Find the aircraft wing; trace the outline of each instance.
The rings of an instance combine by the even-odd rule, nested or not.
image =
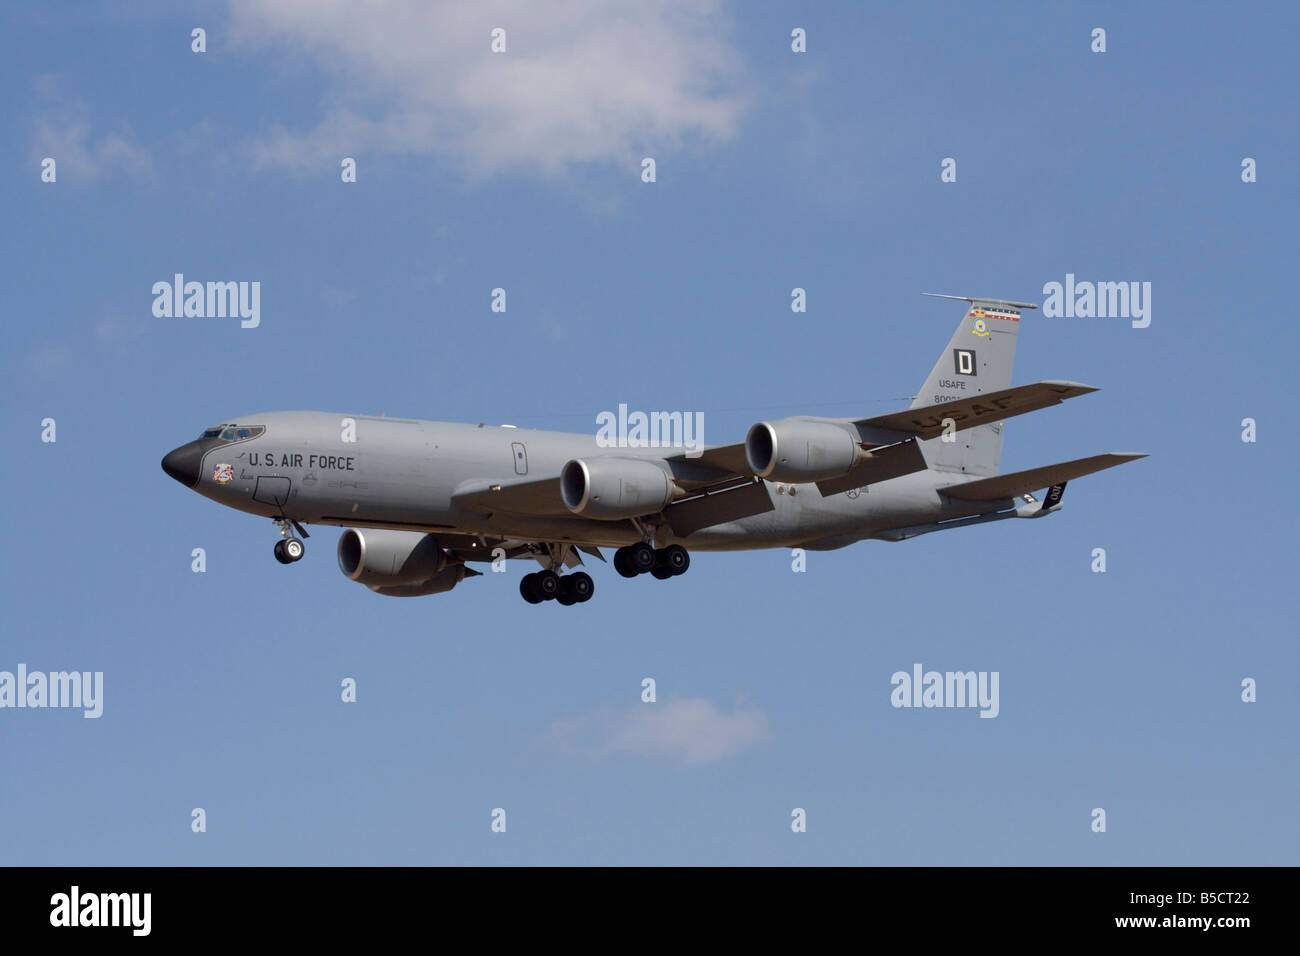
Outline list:
[[[986,501],[1006,499],[1058,484],[1147,456],[1142,453],[1107,453],[1080,459],[945,487],[939,490],[946,496],[963,500]]]
[[[839,477],[816,482],[820,494],[825,497],[926,469],[927,463],[915,439],[908,440],[871,448],[868,457],[857,463],[845,474]]]
[[[503,480],[478,479],[465,482],[456,489],[451,498],[452,502],[471,511],[486,514],[499,512],[511,514],[535,516],[567,516],[571,514],[562,501],[559,476],[539,479]]]
[[[773,510],[770,493],[762,483],[751,478],[717,483],[667,507],[663,513],[676,534],[686,536],[703,527]],[[453,503],[482,514],[503,513],[533,516],[572,516],[562,501],[559,477],[538,479],[522,479],[517,481],[480,479],[464,483],[452,495]],[[588,551],[603,559],[598,552]]]
[[[899,432],[921,439],[933,439],[943,434],[945,419],[951,419],[957,431],[1023,414],[1058,404],[1067,399],[1097,391],[1094,387],[1072,382],[1049,380],[975,395],[954,401],[923,406],[875,417],[853,421],[860,428]]]
[[[945,420],[951,420],[955,432],[1059,404],[1067,399],[1097,391],[1094,387],[1072,382],[1050,380],[981,394],[950,402],[918,407],[881,416],[847,421],[858,428],[862,448],[870,453],[843,477],[816,482],[821,494],[827,496],[925,469],[927,463],[917,444],[918,440],[932,439],[943,435]],[[670,457],[667,461],[704,470],[711,481],[756,477],[747,463],[744,442],[710,448],[694,458],[681,454]]]
[[[668,460],[688,462],[732,475],[748,476],[752,474],[747,463],[744,442],[705,449],[701,455],[693,458],[683,454],[673,456]]]
[[[861,446],[869,454],[844,476],[816,483],[823,497],[927,468],[927,463],[916,442],[941,436],[946,419],[959,431],[1058,404],[1067,399],[1095,391],[1094,387],[1063,381],[1044,381],[865,419],[849,420],[861,433]],[[743,442],[706,449],[694,458],[682,453],[666,459],[678,483],[693,492],[689,499],[672,503],[664,514],[677,533],[685,536],[700,528],[773,509],[770,495],[748,466]],[[452,496],[453,502],[472,511],[537,516],[569,516],[561,498],[559,476],[511,480],[478,479],[463,483]],[[1106,468],[1140,456],[1101,456],[950,487],[944,493],[962,499],[987,500],[1009,497]]]
[[[664,515],[675,534],[685,537],[702,528],[772,511],[775,507],[770,490],[762,481],[751,479],[732,483],[726,486],[707,489],[692,497],[675,502],[665,509]]]

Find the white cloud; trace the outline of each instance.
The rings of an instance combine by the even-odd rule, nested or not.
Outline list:
[[[60,92],[57,79],[49,74],[38,78],[35,85],[38,99],[30,152],[33,162],[39,164],[46,156],[55,159],[59,182],[87,182],[116,171],[132,174],[148,173],[153,168],[149,152],[134,144],[125,130],[93,133],[91,111],[82,100],[67,98]]]
[[[588,715],[555,720],[551,723],[547,740],[552,748],[561,752],[602,759],[619,754],[630,754],[678,760],[688,765],[699,765],[735,755],[765,742],[770,738],[767,719],[760,710],[738,702],[731,714],[722,713],[708,699],[675,699],[654,703],[636,703],[624,710],[604,708]]]
[[[276,127],[254,145],[260,163],[299,167],[375,152],[438,156],[476,175],[529,167],[554,174],[576,163],[616,163],[638,170],[642,155],[662,156],[686,143],[723,141],[735,133],[745,106],[741,58],[727,40],[727,20],[715,0],[558,0],[554,2],[478,0],[395,0],[377,5],[349,0],[233,0],[232,39],[236,45],[272,45],[306,55],[335,78],[322,98],[322,119],[304,129],[291,124]],[[491,30],[506,30],[507,53],[490,52]]]

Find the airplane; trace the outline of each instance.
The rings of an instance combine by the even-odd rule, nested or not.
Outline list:
[[[1013,518],[1041,519],[1060,510],[1067,481],[1146,456],[1112,452],[1007,474],[999,473],[1004,420],[1095,391],[1091,386],[1054,379],[1012,387],[1010,381],[1021,315],[1035,304],[944,295],[967,304],[957,329],[908,409],[866,418],[791,417],[754,423],[742,442],[705,448],[609,447],[596,436],[473,424],[303,411],[253,414],[205,430],[161,459],[167,476],[230,508],[273,519],[281,535],[273,554],[284,565],[303,558],[308,524],[343,526],[336,553],[342,573],[383,596],[419,596],[449,591],[468,577],[481,575],[468,564],[524,558],[541,566],[521,579],[520,594],[531,605],[553,600],[566,606],[589,601],[595,589],[582,555],[605,561],[601,548],[613,548],[613,567],[624,578],[648,573],[661,581],[687,572],[692,553],[794,548],[832,551],[863,540],[901,541],[929,533]]]

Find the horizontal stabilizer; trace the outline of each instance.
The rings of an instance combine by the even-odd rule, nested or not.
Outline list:
[[[950,486],[940,489],[941,493],[951,498],[976,501],[989,501],[1007,499],[1055,485],[1144,457],[1143,453],[1109,453]]]
[[[953,401],[915,407],[907,410],[855,421],[858,426],[914,435],[922,439],[932,439],[944,434],[944,419],[952,419],[954,430],[958,431],[1001,420],[1058,404],[1067,399],[1097,391],[1095,387],[1064,381],[1045,381],[974,395]]]
[[[1033,303],[1018,302],[1005,300],[959,296],[933,293],[921,293],[926,296],[968,302],[974,304],[1015,309],[1038,309],[1037,305]]]

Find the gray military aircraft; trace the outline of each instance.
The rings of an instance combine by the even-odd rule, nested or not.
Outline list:
[[[281,534],[274,556],[285,565],[303,558],[307,524],[346,526],[336,549],[341,572],[382,595],[413,596],[445,592],[476,572],[467,563],[524,557],[542,565],[521,580],[520,593],[531,604],[553,599],[566,606],[590,600],[595,583],[580,567],[583,554],[604,560],[600,547],[615,548],[613,565],[624,578],[649,573],[662,580],[686,572],[692,551],[729,551],[771,548],[837,549],[865,539],[900,541],[931,532],[1012,518],[1040,518],[1060,510],[1066,481],[1145,456],[1115,452],[999,475],[1003,420],[1097,390],[1064,380],[1009,386],[1021,313],[1035,304],[940,295],[969,303],[961,322],[909,409],[869,418],[793,417],[753,424],[743,442],[701,449],[607,446],[590,435],[320,412],[264,412],[212,427],[162,458],[162,469],[172,478],[223,505],[273,519]]]

